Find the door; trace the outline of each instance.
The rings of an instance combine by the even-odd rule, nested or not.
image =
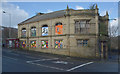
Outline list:
[[[108,58],[107,57],[107,43],[104,41],[102,41],[101,44],[101,57],[104,59]]]

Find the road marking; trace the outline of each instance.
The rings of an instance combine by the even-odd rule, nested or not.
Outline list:
[[[24,56],[27,58],[33,59],[37,59],[39,58],[28,56]]]
[[[14,55],[19,56],[19,54],[13,53],[8,53]]]
[[[68,62],[62,61],[53,61],[53,63],[55,63],[60,64],[58,63],[63,64],[68,64]]]
[[[80,65],[77,66],[67,70],[65,71],[71,71],[84,66],[90,64],[94,63],[93,62],[90,62]]]
[[[55,60],[59,59],[58,58],[54,58],[52,59],[43,59],[30,61],[26,61],[27,63],[31,63],[35,62],[44,61]]]
[[[18,51],[15,52],[21,54],[29,55],[30,53]]]
[[[14,60],[19,60],[17,59],[6,56],[3,56],[3,57],[8,58]]]
[[[64,69],[55,67],[49,66],[44,65],[36,63],[29,63],[32,64],[44,67],[49,68],[55,69],[63,71],[66,71]]]
[[[1,51],[8,52],[13,52],[11,50],[5,51],[7,50],[3,50]]]

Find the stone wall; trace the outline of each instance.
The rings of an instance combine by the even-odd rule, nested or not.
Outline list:
[[[70,15],[72,16],[67,16],[59,17],[51,19],[43,20],[37,22],[24,24],[25,25],[19,25],[18,38],[19,36],[20,40],[27,40],[25,41],[29,40],[27,44],[28,45],[29,45],[31,40],[36,40],[37,42],[37,47],[35,48],[30,48],[29,46],[29,50],[33,50],[47,53],[58,54],[71,56],[82,57],[96,57],[96,51],[98,54],[98,48],[97,44],[98,38],[98,15],[93,16],[93,15]],[[91,22],[89,32],[88,34],[75,34],[75,28],[74,23],[75,25],[75,20],[80,20],[83,19],[90,19],[90,24]],[[61,22],[63,25],[63,34],[61,35],[55,35],[55,24],[59,22]],[[77,44],[77,39],[88,39],[88,46],[86,47],[78,47]],[[48,26],[48,36],[42,36],[41,29],[42,25],[44,25],[47,24]],[[55,49],[55,40],[63,40],[63,48],[61,49]],[[42,49],[41,46],[41,40],[48,40],[48,49]],[[30,37],[30,30],[32,26],[35,26],[36,28],[36,37]],[[21,29],[25,27],[27,30],[27,35],[28,39],[26,38],[21,38]],[[93,12],[97,14],[99,12],[94,11],[90,11],[92,14]],[[70,14],[75,13],[75,11],[71,12],[72,13]],[[82,12],[77,11],[78,14]]]

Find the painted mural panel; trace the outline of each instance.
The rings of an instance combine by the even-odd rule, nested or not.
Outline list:
[[[63,34],[63,30],[61,29],[63,29],[63,25],[56,25],[55,28],[55,33],[58,34]]]
[[[42,36],[47,36],[48,34],[48,27],[42,27]]]
[[[26,41],[22,41],[22,48],[25,48],[26,46]]]
[[[36,36],[36,28],[32,28],[31,31],[31,36]]]
[[[22,37],[26,37],[26,29],[24,30],[22,30]]]
[[[36,41],[31,41],[31,48],[36,48]]]
[[[55,48],[63,48],[63,41],[61,40],[56,40],[55,43]]]
[[[48,41],[42,41],[42,48],[48,48]]]

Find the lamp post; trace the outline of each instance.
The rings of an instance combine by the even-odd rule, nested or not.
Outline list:
[[[11,28],[10,30],[11,24],[11,14],[9,13],[8,12],[9,17],[9,39],[11,34]],[[7,13],[7,12],[3,11],[3,13]]]

